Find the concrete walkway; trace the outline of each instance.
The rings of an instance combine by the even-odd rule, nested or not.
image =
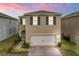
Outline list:
[[[18,43],[15,47],[17,49],[19,49],[21,46],[22,48],[22,46],[24,42],[25,41],[22,41]]]
[[[55,47],[48,47],[44,46],[46,47],[31,47],[28,54],[30,56],[62,56],[62,55],[59,50]]]

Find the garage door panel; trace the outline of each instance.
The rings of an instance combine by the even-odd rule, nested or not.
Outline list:
[[[55,36],[32,36],[31,39],[31,45],[55,45],[56,43],[56,42],[55,38],[56,40]]]

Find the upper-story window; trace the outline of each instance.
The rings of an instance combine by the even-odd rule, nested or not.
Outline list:
[[[38,25],[38,17],[37,16],[33,16],[33,25]]]
[[[9,34],[12,34],[12,29],[10,27],[9,32]]]
[[[17,32],[16,31],[15,27],[14,29],[13,27],[13,33]]]
[[[26,25],[26,19],[25,18],[21,19],[23,20],[22,23],[24,25]]]
[[[32,17],[31,15],[30,20],[30,25],[40,25],[40,17],[38,16],[34,16]]]
[[[11,24],[11,18],[9,21],[9,24]]]
[[[14,19],[14,23],[15,25],[15,21]]]
[[[46,25],[56,25],[56,17],[54,16],[46,16]]]
[[[53,24],[54,20],[53,22],[53,16],[49,16],[49,23],[48,21],[49,25],[55,25]]]

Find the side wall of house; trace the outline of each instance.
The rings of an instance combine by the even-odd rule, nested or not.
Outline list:
[[[17,23],[15,19],[15,23],[14,24],[14,20],[13,20],[5,18],[0,17],[0,41],[1,41],[17,33]],[[11,20],[11,24],[10,25],[10,20]]]
[[[62,33],[65,33],[67,36],[69,34],[71,38],[71,40],[77,44],[78,46],[79,44],[79,16],[77,16],[68,18],[62,20]]]
[[[61,22],[61,33],[65,35],[66,36],[68,36],[70,33],[70,20],[66,18],[64,19],[62,19]]]

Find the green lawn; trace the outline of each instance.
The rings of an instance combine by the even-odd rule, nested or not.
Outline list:
[[[28,52],[26,48],[23,48],[15,49],[13,43],[14,45],[14,41],[18,39],[17,35],[14,35],[2,41],[0,41],[0,56],[24,56],[28,55]],[[9,48],[14,47],[11,49]],[[10,51],[11,51],[11,52],[10,53]]]
[[[12,36],[2,41],[0,41],[0,55],[4,55],[8,49],[9,48],[11,47],[14,42],[17,38],[17,36],[15,35]]]
[[[26,48],[24,48],[14,49],[16,48],[12,49],[11,53],[7,53],[11,56],[27,56],[28,54],[28,52]]]
[[[60,52],[61,51],[63,55],[68,56],[79,56],[79,45],[78,47],[75,43],[68,41],[62,40],[62,44],[60,48]]]

